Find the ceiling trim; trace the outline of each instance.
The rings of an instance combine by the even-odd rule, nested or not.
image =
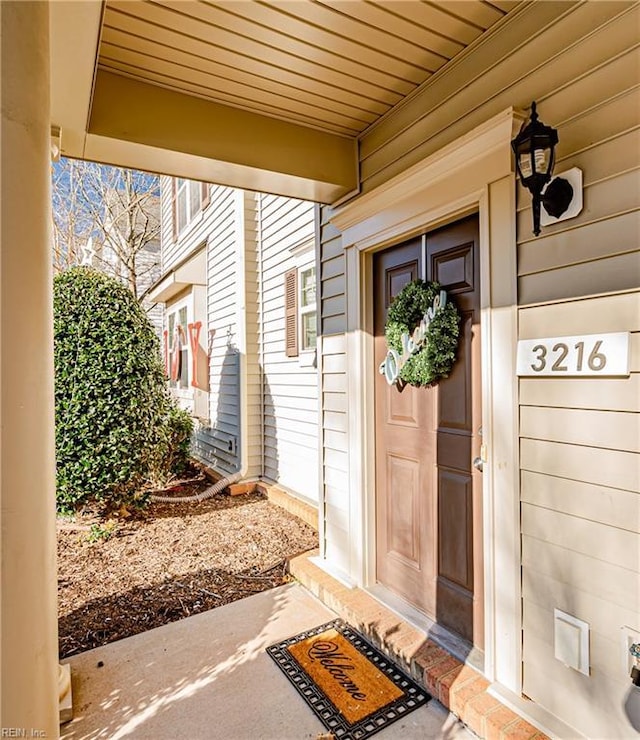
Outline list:
[[[101,138],[103,143],[116,140],[179,153],[210,160],[220,168],[232,166],[243,168],[245,173],[262,173],[262,181],[270,171],[278,178],[316,183],[325,203],[333,201],[357,187],[358,160],[356,140],[205,100],[100,70],[97,74],[88,134]],[[254,190],[262,187],[242,176],[236,186]],[[307,197],[300,192],[294,197]]]
[[[83,157],[85,137],[90,111],[93,85],[102,25],[103,0],[85,0],[81,2],[49,2],[50,17],[51,123],[61,129],[61,152],[64,156]]]

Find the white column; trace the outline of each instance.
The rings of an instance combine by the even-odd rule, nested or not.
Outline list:
[[[49,47],[49,8],[47,2],[0,1],[0,84],[1,108],[0,216],[0,464],[1,581],[0,634],[1,688],[0,725],[5,733],[15,727],[31,738],[46,733],[47,739],[58,737],[58,674],[57,651],[53,369],[51,263],[49,232],[50,194]]]

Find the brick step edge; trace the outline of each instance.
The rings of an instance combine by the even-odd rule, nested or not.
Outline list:
[[[345,621],[358,630],[409,674],[480,738],[488,740],[550,740],[546,735],[488,693],[489,683],[479,672],[461,662],[418,630],[405,622],[362,589],[346,587],[308,560],[318,552],[311,552],[292,558],[289,562],[290,574]]]

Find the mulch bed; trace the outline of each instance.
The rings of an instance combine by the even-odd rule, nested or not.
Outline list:
[[[58,520],[59,651],[62,658],[202,612],[286,583],[288,579],[286,564],[288,558],[317,546],[318,534],[305,523],[257,493],[232,497],[224,493],[199,503],[152,503],[142,516],[116,520],[107,538],[96,529],[96,519],[78,517],[72,522]],[[203,488],[203,483],[178,490],[179,495],[187,495]]]

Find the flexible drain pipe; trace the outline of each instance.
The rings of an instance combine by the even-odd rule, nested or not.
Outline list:
[[[216,482],[216,483],[197,494],[186,496],[175,497],[158,495],[153,495],[150,497],[151,501],[161,503],[174,503],[197,502],[203,501],[212,497],[220,492],[230,485],[237,482],[243,478],[242,472],[238,472]]]

